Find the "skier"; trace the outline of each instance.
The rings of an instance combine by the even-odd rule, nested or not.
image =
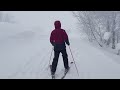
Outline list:
[[[59,21],[55,21],[54,24],[55,28],[51,33],[50,39],[50,43],[54,46],[54,56],[51,68],[51,74],[54,78],[55,76],[55,74],[58,62],[60,52],[61,53],[62,53],[63,60],[65,69],[65,72],[69,70],[68,60],[68,56],[66,50],[66,45],[64,44],[67,44],[69,46],[70,45],[67,33],[66,32],[64,29],[61,29],[61,22]]]

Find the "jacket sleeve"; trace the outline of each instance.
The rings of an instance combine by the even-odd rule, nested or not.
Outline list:
[[[54,36],[52,31],[50,37],[50,42],[54,47],[54,41],[53,43],[54,39]]]
[[[70,45],[68,36],[65,30],[64,31],[64,40],[68,46],[69,45]]]

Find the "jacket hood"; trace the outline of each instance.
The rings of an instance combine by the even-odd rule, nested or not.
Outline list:
[[[54,26],[55,24],[55,29],[61,29],[61,22],[59,21],[55,21]]]

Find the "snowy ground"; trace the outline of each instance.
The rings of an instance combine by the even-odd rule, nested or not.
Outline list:
[[[20,29],[19,27],[15,27],[13,31],[7,34],[1,34],[0,45],[0,78],[5,78],[12,79],[10,78],[17,79],[51,79],[50,72],[48,66],[50,58],[50,56],[52,48],[51,44],[49,42],[49,37],[50,33],[45,33],[40,30],[34,30],[29,28],[21,30],[22,31],[18,30],[20,32],[12,33],[15,32],[15,29]],[[79,74],[79,78],[76,71],[75,65],[73,63],[71,66],[70,72],[67,74],[66,79],[108,79],[110,78],[114,79],[116,78],[120,78],[120,64],[119,60],[120,56],[115,55],[107,52],[101,49],[94,47],[78,37],[77,36],[77,35],[72,34],[71,33],[70,38],[71,47],[76,64],[78,68]],[[58,79],[62,76],[64,69],[62,58],[61,54],[60,56],[56,73],[56,78]],[[67,46],[68,57],[69,55],[69,61],[73,61],[70,52],[69,48]],[[5,29],[7,33],[9,31],[2,27],[0,31],[5,33]],[[53,57],[53,52],[52,54],[52,59]],[[11,27],[10,25],[9,30]]]

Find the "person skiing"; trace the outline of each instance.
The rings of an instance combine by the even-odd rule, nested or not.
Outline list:
[[[69,69],[68,60],[68,56],[66,50],[66,44],[69,46],[70,45],[68,36],[65,30],[61,28],[61,22],[59,21],[55,21],[54,24],[55,28],[51,33],[50,38],[50,42],[54,48],[54,56],[53,61],[51,67],[51,75],[54,76],[55,76],[55,74],[58,62],[60,52],[61,53],[62,53],[63,60],[65,69],[65,71],[68,71]]]

